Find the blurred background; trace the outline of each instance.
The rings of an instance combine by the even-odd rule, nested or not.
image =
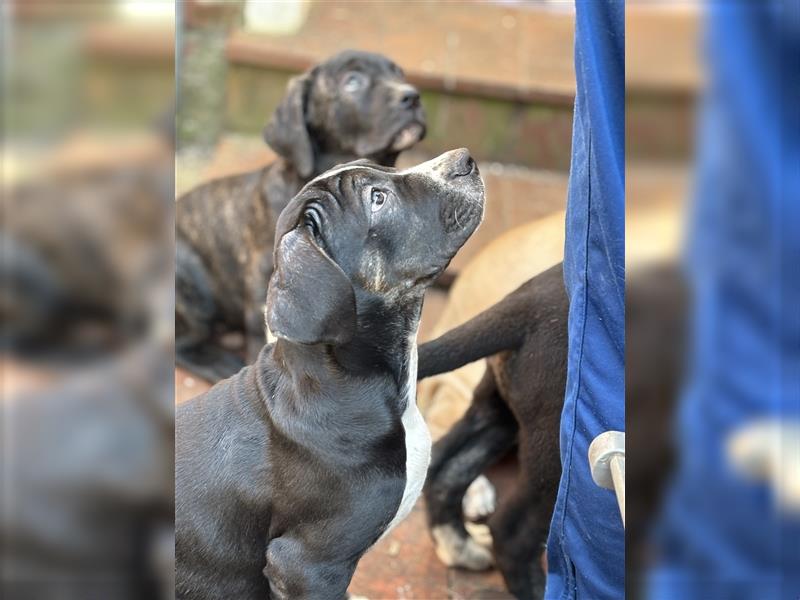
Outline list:
[[[419,338],[425,342],[466,321],[563,258],[565,204],[569,169],[575,82],[573,62],[574,4],[560,1],[451,3],[428,1],[405,3],[307,2],[220,2],[195,0],[179,6],[176,188],[179,195],[212,178],[259,168],[276,158],[260,134],[284,93],[288,79],[341,50],[351,48],[380,52],[395,61],[421,92],[429,126],[425,140],[400,156],[398,166],[414,165],[455,147],[468,147],[479,164],[488,191],[485,220],[426,298]],[[628,28],[641,30],[629,52],[628,152],[635,157],[636,174],[628,177],[636,202],[628,206],[629,235],[636,237],[630,258],[644,263],[676,257],[680,238],[680,213],[685,196],[692,135],[693,104],[700,76],[693,48],[699,25],[696,7],[648,6],[629,13]],[[362,559],[350,591],[372,598],[509,598],[498,572],[478,573],[445,568],[436,557],[420,502],[410,517]],[[420,384],[417,398],[435,439],[444,434],[466,409],[485,368],[482,361],[428,381]],[[501,499],[514,485],[516,464],[513,455],[488,473]],[[176,401],[181,402],[208,389],[208,383],[180,369],[176,373]],[[668,62],[660,49],[672,48]]]
[[[207,389],[203,380],[172,368],[174,197],[209,179],[258,167],[274,159],[260,134],[291,76],[345,47],[382,52],[396,61],[420,90],[429,125],[427,139],[400,158],[400,166],[416,163],[449,149],[466,145],[478,160],[487,186],[486,221],[426,298],[420,340],[430,339],[477,314],[536,273],[561,260],[574,93],[572,1],[325,3],[186,0],[56,2],[11,0],[2,3],[3,117],[0,291],[2,495],[0,526],[3,596],[10,598],[172,598],[173,405]],[[626,179],[628,498],[627,549],[629,597],[728,597],[703,590],[697,573],[738,585],[759,574],[741,554],[730,553],[725,542],[742,539],[763,554],[760,566],[782,590],[775,597],[795,597],[800,456],[797,322],[796,219],[797,159],[797,86],[775,84],[799,80],[797,7],[780,14],[779,27],[745,47],[742,30],[728,29],[709,60],[706,33],[709,4],[629,1],[626,22]],[[507,598],[499,574],[448,570],[436,559],[420,507],[362,560],[351,590],[375,598]],[[736,314],[693,310],[697,282],[716,282],[714,256],[733,256],[726,269],[732,281],[757,281],[785,319],[768,321],[752,302]],[[421,385],[418,398],[435,438],[442,435],[465,409],[484,366],[478,364]],[[683,376],[722,370],[696,357],[748,346],[724,369],[749,385],[734,396],[729,381],[715,382],[680,405]],[[753,317],[746,330],[769,334],[767,346],[722,337],[695,347],[703,323],[727,333],[744,314]],[[726,115],[722,128],[704,129],[696,122],[707,84],[723,73],[726,86],[717,86],[715,115]],[[696,245],[690,262],[683,251],[687,229],[700,241],[721,229],[738,234],[738,245]],[[722,202],[693,229],[683,226],[716,182],[731,182],[719,192]],[[513,456],[487,473],[502,496],[515,477]],[[721,167],[697,185],[698,139]],[[779,111],[768,94],[755,111],[742,111],[757,90],[781,89]],[[705,436],[716,461],[692,461],[698,436]],[[738,248],[769,247],[765,263],[746,262]],[[734,144],[737,133],[749,132],[749,153]],[[795,60],[779,61],[771,51],[777,45]],[[651,587],[678,579],[682,589]],[[715,517],[725,518],[727,531],[714,530]],[[717,487],[712,475],[723,472],[730,478]],[[703,267],[687,278],[686,262]],[[682,495],[687,484],[704,498]],[[781,132],[759,139],[752,131]],[[678,465],[692,477],[671,475]],[[768,399],[770,411],[751,399]],[[722,300],[734,291],[716,288]]]
[[[34,1],[2,2],[3,124],[0,289],[0,369],[2,374],[0,554],[3,598],[173,598],[174,478],[174,424],[172,371],[174,180],[174,3],[92,2],[60,3]]]
[[[629,2],[626,11],[626,447],[627,459],[626,598],[796,598],[800,593],[800,396],[798,360],[800,321],[795,306],[800,283],[796,269],[785,268],[798,260],[797,235],[784,224],[796,221],[800,182],[800,124],[798,116],[800,61],[800,6],[795,2],[711,2],[696,5]],[[680,133],[680,143],[654,151],[640,142],[665,127]],[[673,242],[658,249],[662,237]]]

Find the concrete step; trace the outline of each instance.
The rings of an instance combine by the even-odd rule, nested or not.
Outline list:
[[[237,30],[225,42],[228,61],[226,115],[228,130],[245,133],[258,133],[282,95],[288,77],[342,49],[355,48],[381,52],[395,59],[405,71],[409,80],[421,89],[430,127],[427,137],[419,149],[433,155],[451,147],[468,146],[479,159],[561,171],[568,169],[574,81],[572,54],[573,16],[570,11],[545,10],[538,5],[503,5],[488,3],[454,3],[414,2],[404,4],[402,10],[388,10],[385,3],[311,3],[293,31],[280,34]]]
[[[419,149],[431,155],[456,146],[468,146],[479,159],[566,173],[569,166],[574,84],[573,61],[573,14],[568,3],[441,3],[427,1],[404,3],[401,10],[392,10],[388,3],[298,3],[302,13],[294,29],[271,33],[249,29],[242,16],[242,2],[187,2],[181,52],[182,64],[178,143],[211,146],[226,132],[258,134],[282,96],[289,77],[343,48],[354,47],[387,53],[404,67],[410,80],[421,88],[430,123],[429,135]],[[693,100],[702,78],[696,51],[701,26],[697,8],[684,5],[631,6],[626,11],[627,157],[681,158],[689,155],[692,136]],[[86,64],[85,107],[90,114],[119,122],[140,122],[165,109],[163,101],[173,90],[173,33],[166,29],[108,23],[86,29],[82,43]]]

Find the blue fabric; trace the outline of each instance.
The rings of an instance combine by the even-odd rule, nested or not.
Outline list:
[[[598,487],[591,478],[587,456],[588,446],[596,435],[608,430],[624,430],[624,2],[580,0],[576,2],[575,68],[577,81],[566,224],[564,274],[569,300],[569,347],[567,384],[561,422],[560,447],[563,470],[548,541],[548,574],[546,598],[620,599],[624,597],[624,533],[615,493]]]
[[[649,577],[648,598],[694,600],[800,598],[800,528],[797,521],[778,514],[768,486],[748,484],[731,468],[725,454],[725,440],[738,428],[763,417],[796,418],[800,417],[800,278],[798,272],[800,209],[800,124],[798,3],[763,2],[711,2],[707,25],[706,48],[709,70],[699,132],[696,192],[686,266],[693,293],[692,365],[678,412],[677,447],[683,449],[657,532],[662,561]]]

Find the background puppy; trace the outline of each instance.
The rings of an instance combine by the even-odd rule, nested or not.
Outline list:
[[[154,287],[172,275],[166,270],[164,255],[171,251],[174,179],[171,161],[166,168],[158,161],[172,158],[172,149],[160,137],[148,136],[143,156],[123,151],[104,165],[50,166],[41,177],[11,184],[0,205],[0,282],[0,349],[26,360],[72,365],[88,360],[104,360],[130,341],[144,337],[153,315]],[[120,146],[110,145],[100,147],[105,153]]]
[[[561,261],[563,257],[564,235],[564,212],[559,211],[510,230],[483,248],[460,272],[449,292],[446,305],[437,321],[430,339],[437,337],[469,320],[499,301],[527,280]],[[657,200],[656,191],[647,188],[648,197],[656,197],[647,205],[628,206],[626,214],[626,261],[630,268],[671,259],[678,251],[681,227],[680,213],[673,204]],[[418,384],[418,403],[435,440],[444,434],[464,413],[471,402],[473,391],[483,375],[485,367],[481,361],[425,379]]]
[[[485,374],[475,391],[472,402],[465,415],[435,444],[425,492],[429,522],[439,558],[448,565],[476,569],[487,568],[492,562],[491,554],[470,537],[464,526],[462,499],[470,483],[518,443],[519,475],[513,493],[503,500],[488,522],[493,539],[494,557],[509,590],[519,599],[540,598],[544,592],[545,576],[540,567],[539,558],[546,540],[561,471],[559,452],[559,425],[566,378],[568,300],[564,288],[562,267],[560,263],[530,280],[497,304],[463,325],[420,347],[420,378],[453,369],[483,357],[490,356]]]
[[[307,185],[284,210],[277,225],[275,263],[267,300],[268,323],[279,341],[262,349],[256,363],[178,408],[176,435],[176,549],[178,598],[342,598],[361,555],[410,512],[422,489],[430,456],[430,437],[415,402],[416,336],[425,288],[439,275],[478,225],[483,215],[484,191],[477,167],[467,151],[457,150],[403,172],[358,162],[334,169]]]
[[[216,326],[246,331],[248,356],[252,361],[265,343],[263,307],[272,267],[272,249],[277,215],[306,182],[332,166],[358,158],[368,158],[380,164],[393,166],[399,153],[417,143],[425,134],[425,120],[416,89],[404,81],[402,71],[386,57],[364,52],[344,51],[291,81],[284,99],[264,131],[264,139],[281,156],[276,162],[256,171],[220,179],[199,187],[179,199],[176,222],[176,338],[178,363],[212,381],[231,375],[245,363],[213,341]]]
[[[173,582],[172,534],[174,514],[174,409],[171,400],[171,366],[161,343],[144,343],[106,361],[80,367],[38,389],[4,398],[4,423],[14,435],[5,440],[4,484],[19,500],[5,502],[0,517],[1,559],[9,577],[4,582],[3,597],[9,600],[31,598],[76,600],[80,598],[113,598],[123,600],[143,598],[169,599],[162,589]]]

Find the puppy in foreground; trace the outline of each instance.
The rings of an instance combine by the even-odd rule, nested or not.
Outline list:
[[[176,357],[179,364],[214,383],[236,373],[246,363],[217,341],[217,329],[245,332],[248,362],[253,362],[265,343],[263,305],[273,264],[274,231],[278,215],[307,182],[335,165],[362,158],[393,167],[398,156],[425,136],[425,119],[417,89],[407,83],[399,67],[382,55],[345,50],[290,81],[284,98],[264,131],[264,139],[277,154],[279,159],[261,169],[212,181],[193,190],[178,200],[176,219]]]
[[[422,490],[430,457],[431,438],[415,402],[417,366],[416,336],[425,289],[443,270],[482,220],[485,191],[476,165],[467,151],[461,148],[403,172],[358,161],[331,170],[307,184],[282,212],[277,224],[273,271],[267,299],[267,322],[279,341],[263,348],[254,364],[178,408],[176,432],[176,593],[178,598],[285,598],[342,599],[359,558],[409,513]]]

